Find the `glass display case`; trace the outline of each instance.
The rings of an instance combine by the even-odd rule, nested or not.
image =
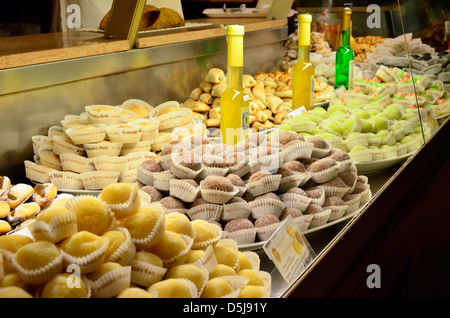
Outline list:
[[[299,181],[294,187],[269,190],[284,207],[269,206],[267,214],[277,215],[278,230],[292,225],[300,234],[290,241],[297,240],[299,249],[281,250],[277,256],[289,258],[296,266],[283,265],[270,250],[291,234],[272,231],[269,236],[256,235],[256,215],[249,214],[255,233],[254,241],[237,244],[239,251],[258,256],[260,270],[270,276],[270,298],[332,297],[448,296],[446,267],[448,263],[448,208],[444,198],[448,191],[449,151],[448,147],[450,104],[450,53],[448,32],[449,8],[441,1],[407,0],[351,3],[347,1],[294,1],[291,11],[312,14],[310,59],[314,67],[314,109],[292,116],[292,68],[298,57],[297,15],[290,13],[287,18],[271,20],[265,17],[211,18],[196,12],[193,19],[183,18],[184,25],[152,30],[136,30],[135,37],[105,38],[106,30],[76,29],[52,33],[0,38],[0,176],[8,176],[14,184],[52,183],[50,178],[35,181],[24,163],[41,165],[44,155],[53,152],[62,172],[61,155],[65,152],[54,153],[56,138],[50,150],[36,140],[46,140],[55,127],[66,125],[69,119],[78,119],[88,106],[124,107],[126,101],[134,100],[155,112],[168,101],[188,110],[190,129],[198,123],[209,141],[215,143],[221,107],[213,106],[213,100],[220,101],[220,93],[213,95],[212,88],[225,81],[207,80],[211,70],[226,71],[227,53],[224,24],[241,24],[245,26],[243,71],[251,101],[249,121],[252,129],[268,138],[287,131],[310,145],[317,138],[330,147],[325,155],[299,159],[287,150],[272,175],[280,175],[283,163],[296,160],[306,167],[308,178],[312,178],[311,167],[314,162],[337,153],[347,156],[352,164],[327,180],[314,179]],[[335,55],[341,44],[341,10],[345,7],[352,8],[350,45],[354,53],[351,84],[347,90],[335,85]],[[290,201],[284,195],[293,188],[311,192],[305,196],[310,201],[317,200],[321,212],[330,211],[323,223],[310,223],[318,218],[313,212],[300,211],[306,223],[293,223],[294,217],[279,219]],[[161,140],[154,138],[146,151],[160,158],[164,145],[170,143],[170,135],[182,123],[166,128],[160,126],[159,136],[169,137]],[[79,188],[60,188],[60,194],[81,195],[98,195],[103,190],[83,187]],[[331,196],[347,207],[335,218],[329,217],[334,210],[323,202]],[[140,184],[136,165],[129,176],[121,175],[123,182]],[[331,181],[345,183],[344,176],[353,177],[345,192],[334,192],[339,185],[325,183]],[[8,235],[28,229],[15,223]],[[134,15],[123,28],[129,31],[136,20]],[[36,213],[22,219],[31,223],[38,217]],[[241,176],[248,186],[251,175],[249,171]],[[240,1],[248,6],[257,6],[257,1]],[[110,18],[120,22],[120,15],[113,12]],[[190,201],[182,209],[189,217]],[[228,220],[219,218],[223,232]],[[170,187],[160,191],[170,198]],[[357,205],[349,208],[357,196]],[[313,195],[319,189],[320,199]]]

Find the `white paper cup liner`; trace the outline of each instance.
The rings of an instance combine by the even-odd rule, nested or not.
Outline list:
[[[176,178],[175,175],[167,173],[159,172],[155,173],[153,173],[153,185],[157,190],[162,191],[170,191],[170,180]]]
[[[302,182],[306,175],[305,174],[295,173],[294,175],[282,178],[281,178],[278,190],[276,191],[281,192],[285,192],[292,188],[298,187]]]
[[[224,204],[223,207],[223,211],[221,216],[221,220],[224,221],[228,221],[239,218],[248,218],[250,215],[252,211],[251,210],[250,204],[247,202],[233,202],[235,203]]]
[[[75,212],[70,212],[54,216],[48,223],[41,221],[36,221],[30,224],[27,228],[30,233],[36,241],[41,240],[45,240],[54,243],[58,242],[65,238],[77,233],[77,227],[76,216]]]
[[[183,201],[184,202],[194,202],[195,200],[198,196],[200,191],[199,187],[195,187],[192,185],[182,180],[176,179],[172,179],[169,181],[170,191],[170,196],[177,198]]]
[[[104,155],[111,156],[119,156],[123,145],[123,143],[109,142],[102,142],[98,143],[88,143],[84,144],[84,147],[89,158],[92,158]]]
[[[251,244],[255,242],[256,234],[256,228],[253,228],[249,229],[244,229],[236,231],[230,232],[224,231],[223,233],[225,238],[229,238],[235,240],[238,245]]]
[[[313,217],[312,215],[303,215],[293,219],[296,224],[298,225],[300,233],[306,231],[309,227],[310,224]]]
[[[147,141],[140,141],[136,143],[125,143],[122,148],[120,155],[125,156],[129,154],[129,153],[140,152],[150,152],[153,141],[149,140],[145,140]]]
[[[82,145],[86,143],[99,142],[105,140],[107,126],[104,124],[91,124],[92,128],[80,129],[84,126],[77,126],[68,128],[65,132],[71,139],[75,145]]]
[[[90,106],[85,106],[85,110],[87,118],[90,123],[100,123],[108,125],[114,125],[119,122],[122,110],[120,107],[107,105],[88,105]],[[99,106],[104,108],[106,110],[98,111],[94,111]]]
[[[221,204],[217,204],[212,203],[208,204],[204,204],[198,205],[187,210],[186,213],[192,221],[193,220],[200,220],[198,219],[205,220],[220,221],[224,208]]]
[[[113,171],[92,171],[90,172],[86,172],[81,174],[81,178],[83,185],[86,190],[100,190],[104,188],[108,185],[112,183],[117,183],[120,173]]]
[[[237,194],[239,190],[237,187],[233,186],[233,191],[229,192],[219,190],[215,190],[205,189],[202,186],[202,182],[200,185],[200,192],[203,199],[211,203],[219,204],[223,204],[227,202]]]
[[[160,156],[158,157],[158,161],[163,169],[164,170],[170,170],[172,163],[172,154],[165,154],[167,155]]]
[[[121,157],[113,156],[101,155],[103,156],[98,156],[92,159],[93,162],[95,167],[95,170],[100,171],[114,171],[121,172],[125,171],[129,169],[129,165],[128,161],[126,157]]]
[[[294,208],[298,209],[302,212],[305,211],[311,202],[311,198],[310,198],[306,196],[294,193],[285,193],[281,195],[280,196],[281,200],[285,203],[286,208]]]
[[[215,237],[211,239],[206,241],[202,241],[194,240],[193,244],[192,245],[192,249],[197,250],[197,249],[202,250],[206,250],[209,246],[214,244],[216,243],[222,238],[223,232],[222,228],[217,225],[213,224],[212,225],[216,231],[216,235]]]
[[[82,174],[75,173],[71,172],[59,171],[53,171],[49,173],[51,183],[55,184],[58,189],[83,190],[84,188],[84,184],[82,178]]]
[[[73,264],[78,266],[81,274],[85,274],[91,272],[95,270],[102,264],[104,260],[104,256],[108,247],[109,242],[107,239],[106,243],[97,250],[85,256],[81,257],[75,257],[69,254],[62,250],[61,251],[64,261],[64,265],[65,267],[69,265]]]
[[[51,262],[45,266],[41,268],[30,270],[28,270],[19,265],[17,261],[15,256],[12,257],[11,261],[13,265],[17,270],[19,277],[26,283],[35,285],[36,284],[42,284],[47,282],[56,275],[62,272],[63,268],[63,256],[60,252],[60,255]]]
[[[277,174],[273,174],[275,175],[266,176],[258,180],[252,182],[248,182],[247,185],[247,191],[255,197],[265,193],[276,191],[278,190],[281,179],[281,175]]]
[[[136,169],[136,173],[137,175],[136,177],[138,181],[145,185],[149,185],[152,186],[153,184],[153,172],[149,171],[146,169],[141,165]]]
[[[120,173],[118,180],[118,182],[125,183],[133,183],[136,179],[137,181],[137,169],[129,169]]]
[[[136,253],[136,247],[131,236],[129,232],[126,228],[122,227],[116,227],[110,229],[113,230],[119,231],[125,234],[126,240],[115,250],[113,254],[108,257],[104,262],[114,262],[118,263],[123,266],[129,265],[134,257]]]
[[[344,205],[340,206],[328,206],[323,208],[330,209],[331,209],[331,212],[329,217],[328,222],[331,221],[341,218],[344,215],[348,208],[348,205]]]
[[[326,198],[325,190],[320,186],[316,187],[314,187],[314,189],[317,188],[321,190],[321,194],[320,197],[316,198],[312,198],[311,196],[311,203],[316,204],[322,206],[323,206],[324,203]],[[307,190],[309,190],[308,188]]]
[[[204,165],[198,177],[201,179],[205,179],[206,177],[211,175],[220,176],[225,176],[228,172],[229,168],[223,168],[213,167],[209,167]]]
[[[120,127],[124,125],[112,125],[107,127],[107,133],[109,140],[113,142],[124,143],[137,143],[140,141],[142,132],[142,127],[140,126],[130,124],[126,124],[126,126],[132,126],[130,127]]]
[[[277,222],[272,224],[260,227],[256,227],[257,237],[259,241],[267,241],[278,228],[281,224],[281,222]]]
[[[170,170],[175,176],[181,179],[193,179],[197,178],[204,168],[204,167],[198,170],[193,170],[183,166],[176,161],[177,160],[172,160],[172,162]]]
[[[128,161],[129,167],[128,165],[128,169],[136,169],[146,160],[151,159],[156,157],[156,154],[152,152],[135,152],[133,153],[129,153],[126,157]]]
[[[329,218],[331,214],[331,209],[327,209],[323,211],[318,213],[312,214],[312,219],[309,227],[312,228],[323,225],[327,223]]]
[[[95,166],[92,159],[91,158],[87,158],[84,156],[77,155],[72,153],[64,153],[60,155],[60,159],[63,171],[72,171],[77,173],[81,173],[95,170]]]
[[[320,186],[325,190],[325,195],[326,197],[333,196],[337,196],[341,198],[349,191],[350,187],[335,187],[323,185]]]
[[[330,168],[323,170],[319,172],[311,172],[310,170],[311,179],[316,183],[321,183],[329,181],[337,176],[339,172],[339,165],[337,165]]]
[[[25,173],[27,178],[38,183],[49,183],[50,181],[50,172],[55,171],[57,170],[45,166],[39,165],[31,161],[27,160],[24,161],[25,169]]]
[[[149,287],[153,284],[157,282],[162,280],[164,276],[167,271],[167,269],[163,267],[159,267],[142,261],[136,260],[132,260],[130,266],[131,264],[131,283],[137,284],[137,285],[145,287]]]
[[[88,280],[92,290],[92,296],[95,298],[111,298],[117,295],[124,290],[130,286],[131,276],[131,266],[123,266],[125,267],[118,268],[106,273],[99,278],[95,281]]]
[[[285,203],[283,201],[270,198],[266,198],[264,199],[258,199],[254,200],[249,203],[252,210],[252,216],[254,219],[258,219],[260,217],[265,214],[272,214],[278,217],[280,216],[285,207]]]

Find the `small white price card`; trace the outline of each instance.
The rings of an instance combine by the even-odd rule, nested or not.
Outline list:
[[[304,236],[300,231],[298,226],[292,217],[288,216],[274,233],[263,246],[265,252],[274,263],[287,284],[291,284],[308,266],[316,256],[314,252]]]

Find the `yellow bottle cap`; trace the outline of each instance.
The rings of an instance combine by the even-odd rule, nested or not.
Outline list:
[[[226,28],[226,35],[234,35],[243,36],[244,34],[244,26],[240,25],[227,25]]]
[[[227,64],[231,66],[242,67],[243,65],[243,44],[244,26],[240,25],[227,25],[226,28],[226,33],[228,46],[228,50],[227,59],[228,59]]]
[[[309,46],[310,44],[311,28],[312,16],[309,14],[299,14],[298,17],[298,45],[301,46]]]
[[[341,20],[342,18],[341,25],[341,29],[348,30],[346,29],[350,29],[351,17],[352,11],[351,9],[346,7],[341,12]]]

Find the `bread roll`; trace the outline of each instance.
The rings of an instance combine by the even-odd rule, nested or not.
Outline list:
[[[191,92],[189,98],[195,100],[199,100],[200,97],[203,92],[204,92],[202,88],[198,87],[199,88],[194,88]]]
[[[227,88],[227,83],[220,83],[215,85],[214,84],[213,90],[212,88],[211,95],[214,97],[221,97],[223,93],[224,93]]]
[[[211,94],[207,93],[202,93],[198,99],[198,101],[204,103],[208,105],[212,105],[214,98]]]
[[[210,93],[214,85],[213,83],[207,81],[203,81],[199,86],[201,87],[199,88],[202,88],[204,92],[209,93]]]
[[[205,78],[206,81],[210,82],[215,84],[222,83],[225,78],[225,74],[223,70],[218,68],[211,68],[208,72]]]
[[[208,116],[211,119],[220,119],[220,112],[218,108],[213,108],[209,111]]]
[[[207,128],[216,127],[220,127],[220,119],[216,118],[210,118],[206,120],[204,121],[206,122],[204,122]]]

